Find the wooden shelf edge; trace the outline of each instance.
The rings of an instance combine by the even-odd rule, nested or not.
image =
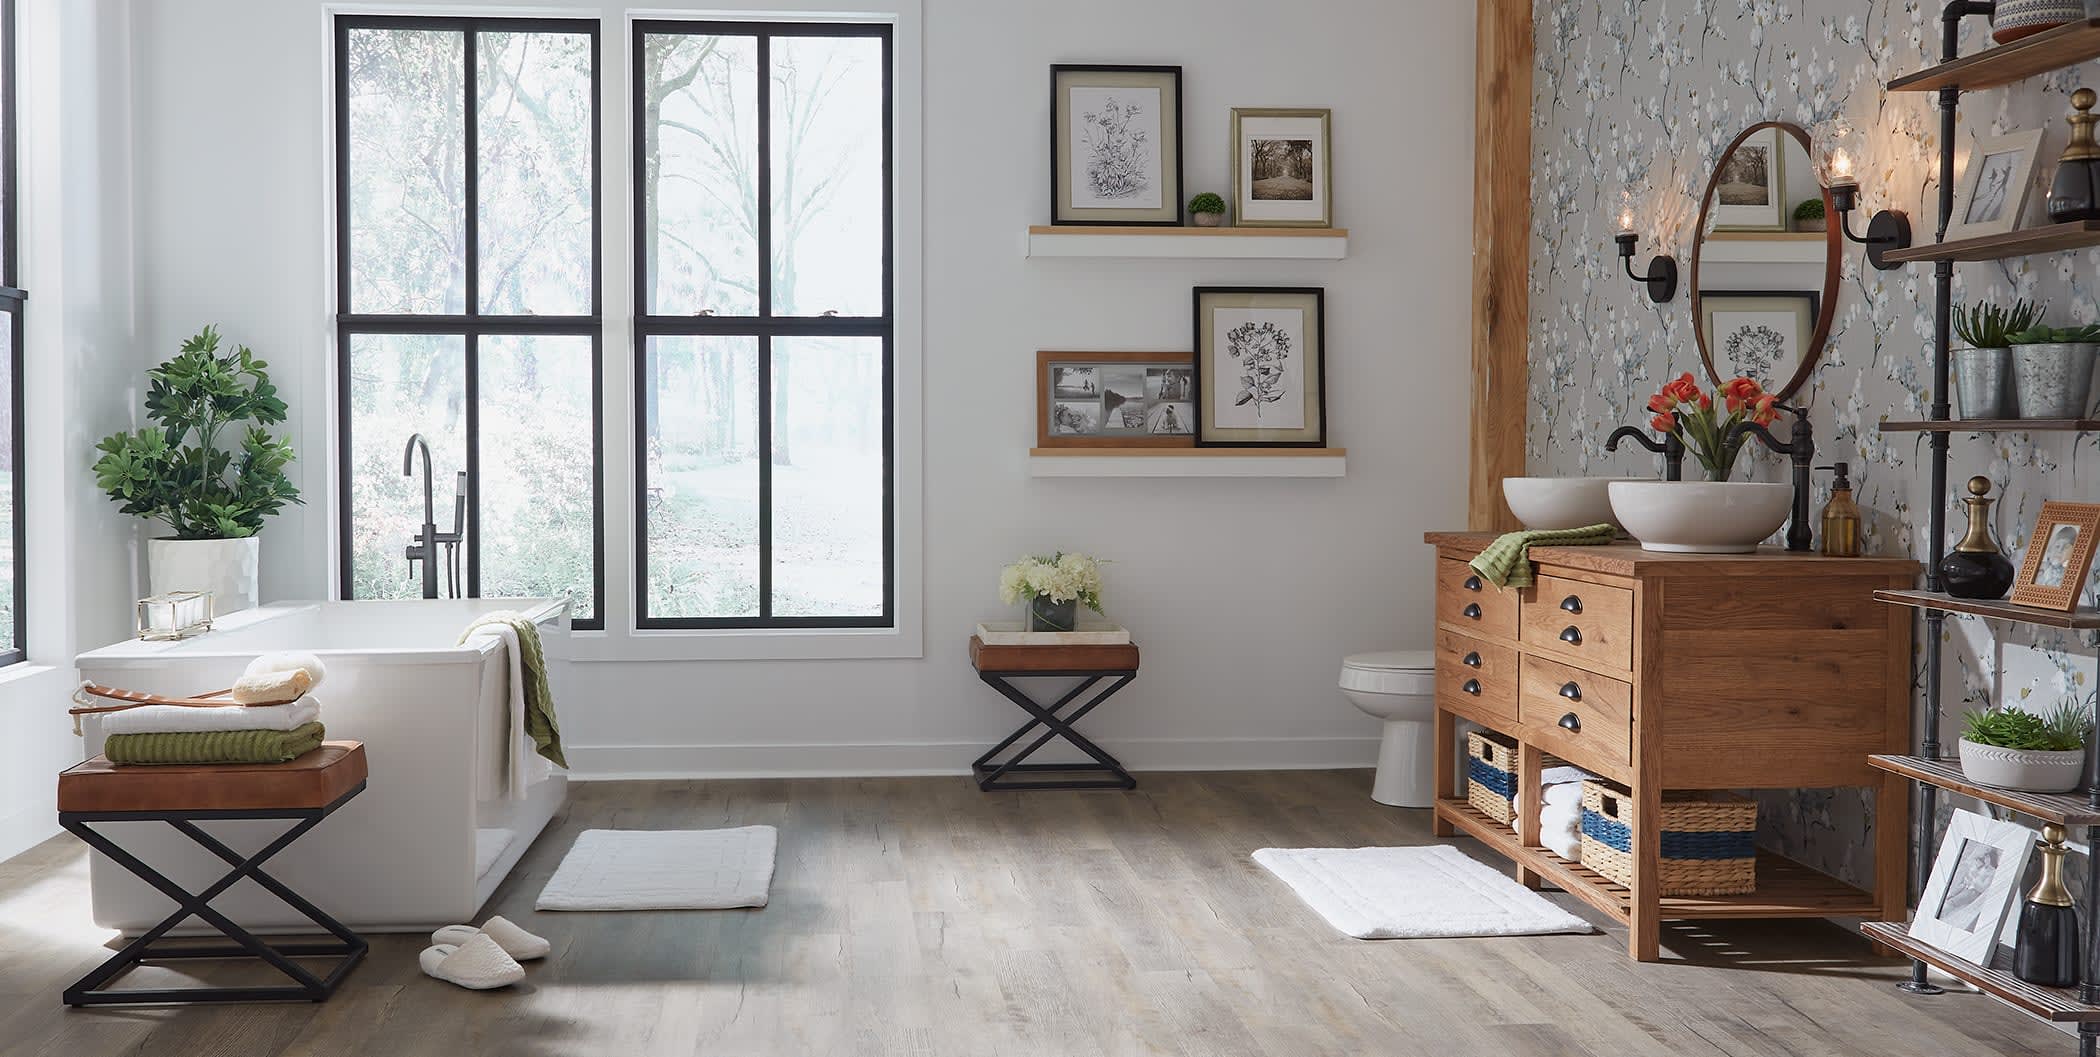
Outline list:
[[[1933,966],[1995,998],[2031,1014],[2053,1022],[2070,1023],[2100,1022],[2100,1007],[2078,1001],[2075,990],[2046,988],[2024,982],[2010,972],[1985,967],[1942,951],[1909,936],[1906,923],[1886,922],[1864,922],[1861,931],[1866,937]]]
[[[2062,251],[2100,244],[2100,221],[2078,221],[2016,230],[2011,232],[1945,242],[1916,244],[1908,248],[1887,252],[1885,259],[1896,264],[1943,260],[1976,262]]]
[[[1895,78],[1888,83],[1889,92],[1933,91],[1946,86],[1974,90],[1996,87],[2100,57],[2100,18],[2089,18],[2061,26],[2009,43],[1992,47]]]
[[[1033,447],[1029,451],[1030,457],[1171,457],[1259,457],[1338,458],[1345,457],[1349,449],[1336,447],[1318,448],[1266,448],[1258,447],[1240,448],[1222,447],[1200,448],[1137,447]]]
[[[2002,600],[1975,600],[1955,598],[1942,592],[1915,590],[1882,589],[1874,592],[1875,599],[1886,603],[1914,608],[1960,613],[2017,623],[2071,630],[2100,629],[2100,611],[2085,609],[2058,611],[2029,607]]]
[[[1227,227],[1100,225],[1031,225],[1028,230],[1029,236],[1149,236],[1262,237],[1310,238],[1348,238],[1349,228],[1279,227]]]
[[[1968,796],[2045,821],[2067,826],[2100,825],[2100,809],[2094,809],[2082,794],[2046,794],[2004,789],[1971,783],[1961,771],[1959,761],[1898,754],[1874,754],[1867,758],[1872,767]]]
[[[1877,428],[1884,432],[1943,432],[1952,433],[1969,432],[1986,433],[2009,432],[2089,432],[2100,431],[2100,419],[2024,419],[1904,420],[1884,421],[1877,424]]]

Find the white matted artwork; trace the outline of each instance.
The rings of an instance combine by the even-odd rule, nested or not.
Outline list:
[[[1698,302],[1700,335],[1715,379],[1725,380],[1740,376],[1749,377],[1770,393],[1782,392],[1799,373],[1813,336],[1820,298],[1813,291],[1702,291]]]
[[[1331,225],[1331,111],[1324,109],[1234,108],[1231,117],[1235,222],[1238,226],[1294,226],[1323,227]]]
[[[1195,433],[1198,446],[1325,446],[1326,433],[1325,405],[1324,291],[1317,288],[1198,287],[1195,291]]]
[[[2017,229],[2024,214],[2043,131],[2036,129],[1976,138],[1957,186],[1957,191],[1945,238],[1953,240],[2008,233]]]
[[[1714,189],[1715,198],[1711,210],[1713,230],[1758,231],[1784,231],[1787,226],[1787,204],[1785,200],[1785,159],[1781,129],[1775,127],[1760,130],[1743,140],[1718,164]]]
[[[1053,224],[1178,225],[1181,221],[1181,166],[1180,67],[1152,66],[1053,65],[1051,111]]]
[[[2001,822],[1966,810],[1954,811],[1909,930],[1910,935],[1958,957],[1983,965],[1990,965],[1999,934],[2021,883],[2035,840],[2034,831],[2010,822]]]

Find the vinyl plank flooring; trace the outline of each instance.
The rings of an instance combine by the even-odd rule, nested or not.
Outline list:
[[[1989,1057],[2069,1054],[2072,1039],[1976,994],[1914,999],[1892,990],[1905,964],[1874,959],[1857,935],[1828,922],[1704,922],[1666,928],[1663,963],[1630,963],[1617,925],[1597,935],[1366,943],[1338,936],[1247,856],[1256,848],[1430,843],[1426,812],[1387,809],[1368,800],[1366,771],[1143,774],[1138,790],[983,794],[962,777],[585,783],[485,907],[550,938],[555,949],[516,990],[473,994],[424,978],[414,964],[423,936],[384,936],[335,999],[325,1004],[65,1011],[57,991],[106,955],[111,934],[89,925],[85,851],[68,836],[0,864],[0,1053],[10,1057],[363,1057],[800,1057],[804,1055],[1178,1057],[1558,1057],[1844,1057],[1928,1053]],[[770,906],[719,912],[537,913],[531,903],[580,833],[589,828],[696,829],[762,823],[781,830]],[[205,966],[190,971],[217,978],[250,970]],[[1592,920],[1603,921],[1563,895],[1551,897]]]

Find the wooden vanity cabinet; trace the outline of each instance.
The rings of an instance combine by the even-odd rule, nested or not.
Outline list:
[[[1738,556],[1653,553],[1633,544],[1533,548],[1535,585],[1520,590],[1496,588],[1475,575],[1466,563],[1494,538],[1492,534],[1432,533],[1424,538],[1436,549],[1436,833],[1469,833],[1512,859],[1526,884],[1558,886],[1629,925],[1629,955],[1644,962],[1656,959],[1662,919],[1842,917],[1903,921],[1909,800],[1903,778],[1868,766],[1866,755],[1905,752],[1910,737],[1910,613],[1874,601],[1874,590],[1910,587],[1919,567],[1909,559],[1825,557],[1766,549]],[[1658,804],[1664,789],[1738,790],[1867,786],[1875,791],[1874,889],[1861,890],[1777,855],[1760,853],[1756,893],[1714,897],[1661,896],[1657,883]],[[1627,786],[1636,803],[1635,884],[1620,886],[1539,846],[1537,780],[1544,755],[1556,756]],[[1461,718],[1516,739],[1522,796],[1516,833],[1468,805],[1456,756]]]

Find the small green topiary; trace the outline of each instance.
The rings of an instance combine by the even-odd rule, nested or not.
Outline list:
[[[1795,220],[1806,221],[1819,221],[1825,219],[1826,215],[1824,204],[1821,198],[1812,198],[1804,200],[1796,206],[1792,215]]]
[[[1196,195],[1188,204],[1188,209],[1193,214],[1223,214],[1227,206],[1221,196],[1215,193],[1206,192]]]

